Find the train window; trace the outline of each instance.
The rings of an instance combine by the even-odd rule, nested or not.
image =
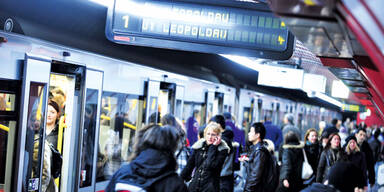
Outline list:
[[[0,111],[15,111],[15,103],[16,95],[14,94],[4,93],[0,92]]]
[[[158,103],[156,102],[158,102],[158,98],[153,96],[151,96],[149,102],[148,106],[149,108],[149,117],[148,122],[151,123],[155,123],[153,122],[159,123],[160,121],[160,116],[158,112],[157,111],[156,107]]]
[[[185,127],[187,131],[187,136],[191,146],[193,143],[197,141],[198,129],[200,125],[202,117],[203,104],[201,103],[188,102],[184,102],[184,108],[182,117],[182,121],[185,125]]]
[[[39,182],[40,172],[41,168],[40,163],[42,158],[43,134],[44,134],[43,129],[45,121],[44,117],[45,111],[46,95],[46,91],[47,87],[46,84],[35,83],[31,83],[30,88],[28,110],[28,117],[26,137],[25,150],[25,157],[24,161],[26,165],[24,172],[23,178],[23,182],[29,182],[22,185],[25,186],[26,191],[31,191],[38,189],[33,187],[39,186],[35,184]]]
[[[100,131],[98,143],[99,146],[97,162],[97,181],[104,181],[110,179],[114,172],[120,168],[121,164],[127,161],[129,156],[132,151],[132,148],[137,127],[138,114],[139,110],[139,96],[130,95],[118,93],[103,92],[102,101],[102,109],[100,119]],[[153,98],[152,102],[156,102],[157,98]]]
[[[0,120],[0,190],[2,187],[1,185],[5,184],[5,175],[6,165],[6,161],[8,157],[7,151],[8,145],[7,146],[8,140],[8,134],[11,129],[15,129],[16,127],[16,121],[14,121]],[[11,154],[12,152],[8,153]]]
[[[180,118],[178,119],[182,119],[181,115],[180,117],[182,110],[182,100],[177,99],[176,102],[176,106],[175,117]]]
[[[94,89],[87,89],[86,95],[87,95],[86,99],[85,110],[84,120],[83,139],[81,162],[80,187],[84,187],[92,185],[92,174],[93,162],[94,147],[94,143],[95,139],[97,114],[98,94],[98,90]]]

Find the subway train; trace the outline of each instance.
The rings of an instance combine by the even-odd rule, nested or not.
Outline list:
[[[1,94],[6,107],[2,109],[1,129],[3,146],[2,163],[2,188],[7,191],[14,185],[18,191],[29,190],[39,185],[38,176],[31,173],[33,169],[42,170],[41,154],[43,147],[45,122],[47,117],[47,103],[49,98],[61,96],[62,116],[65,120],[60,122],[59,130],[58,149],[62,155],[63,161],[61,175],[56,182],[62,191],[96,191],[103,190],[114,172],[126,161],[130,153],[136,131],[149,122],[151,115],[158,113],[154,118],[159,118],[164,114],[171,113],[184,122],[198,110],[200,126],[204,124],[214,115],[226,112],[233,114],[236,124],[246,130],[251,122],[262,121],[269,115],[277,126],[282,126],[284,114],[291,113],[295,115],[295,122],[302,131],[312,127],[317,129],[319,121],[330,122],[331,118],[340,117],[340,112],[330,109],[298,102],[248,89],[237,89],[230,86],[152,68],[80,50],[73,49],[53,43],[17,34],[0,32],[0,36],[8,40],[0,44],[0,55],[2,63],[6,63],[0,72]],[[40,135],[32,144],[30,138],[33,131]],[[35,143],[41,143],[34,151],[29,147]],[[62,55],[71,55],[68,58]]]
[[[214,115],[226,112],[231,113],[237,126],[246,131],[251,123],[271,118],[273,123],[282,128],[284,115],[290,113],[294,115],[295,123],[303,133],[310,128],[318,128],[320,121],[330,122],[334,118],[343,119],[341,107],[309,96],[301,90],[273,88],[258,85],[258,73],[239,65],[235,65],[214,51],[200,50],[204,45],[189,51],[190,44],[179,49],[178,44],[161,44],[156,40],[147,40],[147,47],[126,45],[109,41],[112,36],[106,29],[106,16],[110,14],[108,9],[91,1],[45,1],[39,0],[31,2],[3,1],[0,5],[0,39],[0,191],[40,191],[43,177],[43,155],[49,109],[48,101],[54,100],[60,108],[57,118],[57,150],[62,156],[61,175],[54,180],[60,191],[103,191],[114,172],[127,161],[132,149],[136,131],[151,122],[157,122],[162,115],[171,113],[185,124],[194,114],[201,127]],[[264,0],[256,1],[233,1],[213,0],[208,3],[203,0],[175,0],[174,2],[193,3],[193,7],[219,5],[228,9],[245,13],[252,12],[254,7],[261,10],[263,19],[275,13],[285,22],[269,18],[269,25],[277,24],[275,28],[289,29],[283,37],[266,33],[267,40],[276,39],[275,44],[284,42],[284,37],[294,37],[286,45],[291,45],[294,53],[301,47],[307,46],[313,57],[306,57],[302,52],[298,60],[282,61],[277,64],[286,68],[303,68],[307,71],[324,75],[331,74],[331,79],[341,79],[350,89],[357,105],[366,105],[382,122],[384,102],[383,73],[383,19],[374,5],[383,5],[381,1],[372,1],[366,6],[365,0],[355,1],[328,1],[297,1],[269,0],[269,7]],[[367,17],[366,12],[353,12],[355,6],[366,8],[370,22],[362,22],[360,13]],[[239,53],[237,48],[215,46],[214,49]],[[252,17],[241,16],[239,20],[252,24]],[[364,121],[360,116],[366,112],[359,108],[357,121]],[[262,58],[268,51],[253,52]],[[119,40],[131,41],[127,36],[117,36]],[[275,54],[280,60],[290,54]],[[240,39],[249,33],[238,33]],[[228,19],[219,14],[220,21]],[[222,30],[216,34],[223,38]],[[187,25],[180,29],[186,31]]]

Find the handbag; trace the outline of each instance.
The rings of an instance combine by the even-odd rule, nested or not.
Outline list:
[[[306,180],[310,178],[313,173],[313,170],[311,166],[308,162],[305,151],[303,150],[305,149],[302,149],[304,157],[304,161],[302,165],[302,179]]]

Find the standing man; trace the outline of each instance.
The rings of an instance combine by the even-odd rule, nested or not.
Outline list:
[[[270,140],[274,143],[275,149],[275,151],[278,151],[281,143],[283,139],[282,136],[282,131],[277,126],[272,123],[272,120],[270,116],[266,116],[265,120],[264,125],[266,129],[266,134],[265,139],[269,139]]]
[[[266,130],[262,123],[254,123],[251,127],[248,136],[248,140],[253,144],[250,148],[248,164],[247,169],[247,176],[245,185],[244,192],[263,191],[270,191],[270,187],[275,187],[268,184],[270,177],[278,176],[273,174],[269,165],[273,162],[270,162],[271,158],[270,157],[271,155],[265,147],[263,140],[265,136]]]
[[[330,134],[335,133],[339,133],[339,132],[341,125],[342,122],[336,118],[334,118],[331,122],[332,126],[327,128],[326,127],[324,131],[327,131],[329,135]]]
[[[361,128],[355,133],[355,137],[357,138],[357,142],[362,153],[363,152],[365,154],[367,167],[368,173],[369,184],[370,184],[372,188],[375,182],[375,177],[374,164],[373,153],[367,141],[366,140],[366,130]]]
[[[297,134],[298,138],[301,139],[301,132],[294,124],[294,118],[293,114],[289,114],[291,113],[285,115],[283,120],[284,122],[284,126],[282,131],[283,135],[283,137],[290,131],[295,132],[293,133]]]

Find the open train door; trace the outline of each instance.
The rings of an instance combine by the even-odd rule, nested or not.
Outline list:
[[[103,87],[103,71],[88,68],[86,71],[85,94],[85,105],[83,109],[84,111],[82,120],[83,128],[80,133],[81,137],[80,143],[78,162],[77,174],[76,185],[79,192],[84,191],[96,191],[96,174],[98,169],[100,169],[97,163],[98,153],[98,149],[99,127],[100,122],[101,102],[101,98]]]
[[[78,154],[78,145],[82,126],[81,122],[82,118],[84,103],[85,66],[71,64],[42,57],[26,54],[24,62],[22,89],[20,106],[20,120],[17,145],[18,146],[16,159],[17,165],[17,179],[14,186],[15,191],[40,191],[50,183],[54,183],[60,191],[74,191],[76,178],[75,174],[76,170]],[[47,146],[51,146],[61,154],[62,164],[59,168],[59,176],[53,180],[49,171],[51,171],[50,167],[47,163],[55,163],[56,161],[46,161],[50,156],[44,153]],[[58,106],[55,108],[48,104],[48,101],[55,102]],[[53,119],[52,116],[52,111],[56,111]]]
[[[17,145],[19,147],[16,159],[17,179],[15,186],[16,191],[41,191],[42,163],[42,152],[44,151],[45,129],[46,116],[47,110],[48,90],[51,65],[51,60],[47,58],[33,56],[26,54],[25,58],[23,76],[20,111],[20,120]]]

